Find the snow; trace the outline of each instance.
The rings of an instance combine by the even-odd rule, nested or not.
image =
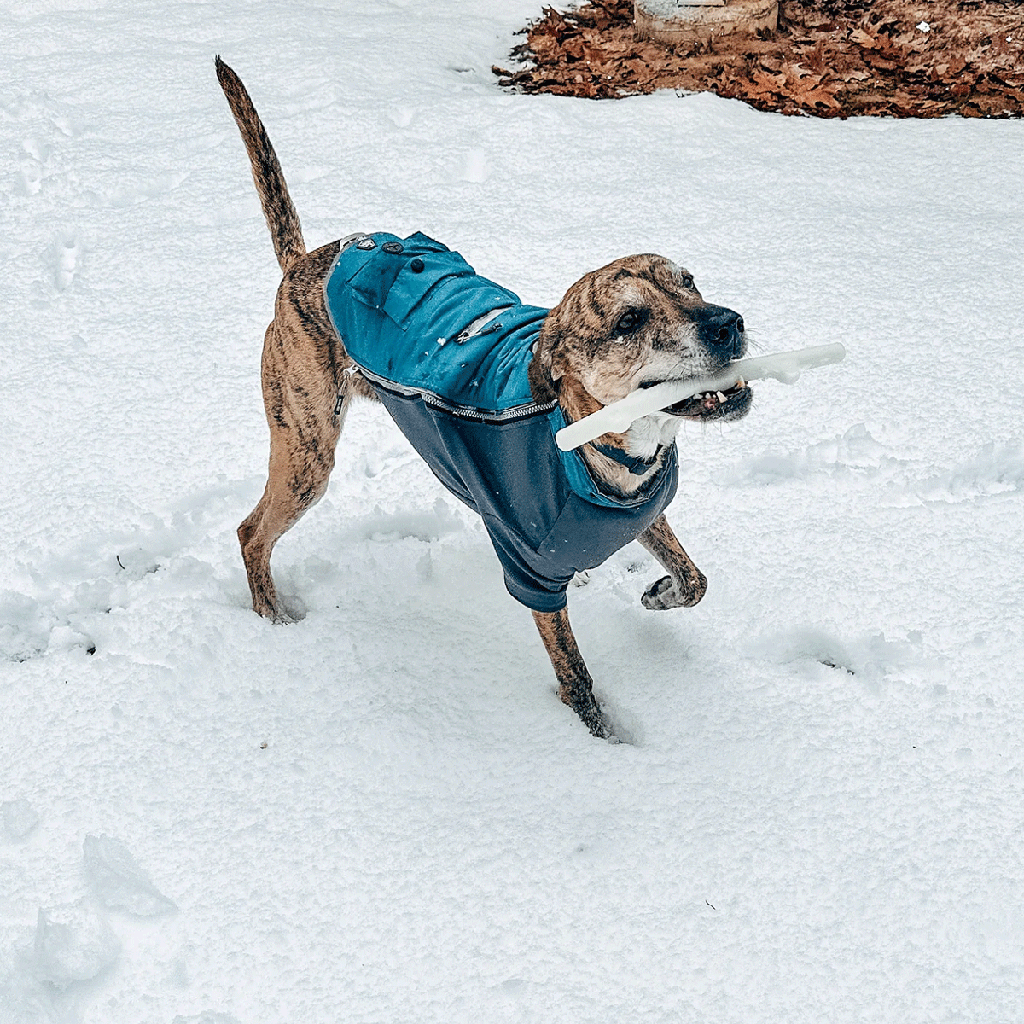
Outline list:
[[[120,954],[120,943],[110,924],[83,898],[71,904],[39,911],[34,951],[34,966],[36,975],[42,983],[60,991],[75,983],[90,981],[115,964]]]
[[[131,853],[123,843],[109,836],[89,836],[84,840],[84,874],[95,896],[105,908],[125,910],[142,918],[176,910],[175,904],[157,890],[146,872],[139,866]]]
[[[490,74],[537,8],[523,0],[346,3],[24,0],[6,13],[0,77],[0,221],[4,531],[0,546],[0,1010],[2,1024],[255,1024],[259,1022],[778,1022],[1016,1022],[1024,1001],[1024,704],[1020,558],[1024,478],[1021,122],[782,119],[709,96],[657,95],[608,103],[502,94]],[[304,621],[276,628],[252,614],[234,532],[263,489],[267,434],[259,394],[259,351],[279,275],[236,130],[212,72],[219,51],[248,84],[280,156],[311,246],[361,230],[427,231],[531,303],[551,305],[582,272],[631,252],[659,252],[687,266],[707,299],[740,311],[760,353],[842,340],[848,360],[793,387],[761,386],[744,421],[681,432],[680,490],[668,516],[710,584],[696,609],[647,613],[638,598],[660,572],[639,545],[626,547],[569,594],[572,621],[598,690],[626,744],[596,742],[561,703],[529,614],[507,597],[481,525],[442,490],[378,408],[352,411],[328,496],[277,547],[279,589]],[[178,908],[143,918],[110,898],[99,864],[120,865],[120,892],[155,892]]]

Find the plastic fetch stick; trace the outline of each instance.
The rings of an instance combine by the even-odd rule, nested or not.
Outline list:
[[[666,381],[648,388],[638,389],[627,396],[559,430],[554,437],[560,450],[568,451],[590,441],[604,433],[624,431],[637,419],[664,409],[685,399],[705,392],[726,391],[740,381],[775,379],[787,384],[795,383],[802,371],[840,362],[846,354],[842,344],[835,343],[734,361],[719,375],[709,378],[679,381]]]

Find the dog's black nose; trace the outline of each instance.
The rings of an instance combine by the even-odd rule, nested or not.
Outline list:
[[[715,352],[730,359],[740,357],[745,349],[744,325],[742,317],[734,311],[726,308],[712,305],[705,305],[693,310],[692,315],[697,327],[699,340]]]

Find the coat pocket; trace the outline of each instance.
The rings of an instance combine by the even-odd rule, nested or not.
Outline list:
[[[438,284],[447,279],[474,275],[473,268],[458,254],[450,252],[438,253],[426,252],[400,257],[404,261],[389,287],[381,308],[393,321],[404,329],[411,315],[416,308]]]

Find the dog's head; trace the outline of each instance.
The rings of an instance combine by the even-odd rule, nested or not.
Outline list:
[[[575,419],[640,389],[667,381],[687,380],[716,375],[747,350],[742,316],[730,309],[705,303],[688,272],[662,256],[647,254],[625,257],[589,273],[572,285],[544,321],[530,370],[530,382],[536,398],[550,401],[558,398]],[[676,417],[705,420],[732,420],[745,416],[753,399],[750,388],[742,383],[724,392],[693,396],[663,411]]]

